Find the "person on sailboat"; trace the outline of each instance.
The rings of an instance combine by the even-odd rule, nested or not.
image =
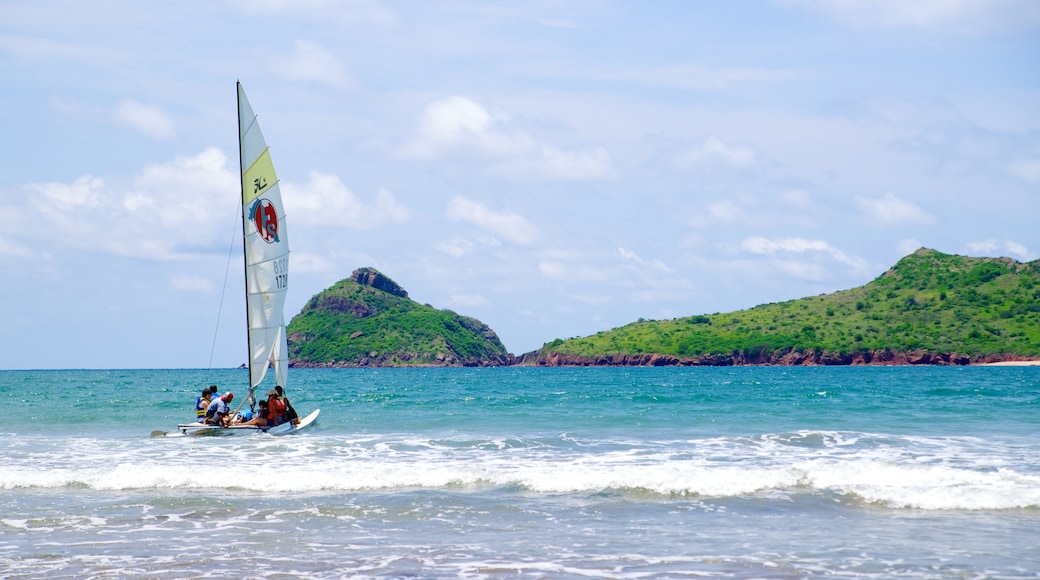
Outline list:
[[[269,421],[268,417],[269,413],[268,408],[268,400],[260,400],[258,403],[258,411],[251,419],[236,424],[244,426],[255,426],[264,427],[269,425]]]
[[[207,408],[204,423],[211,425],[218,425],[227,426],[229,409],[228,404],[234,399],[234,394],[230,391],[212,401]]]
[[[277,390],[273,389],[267,392],[268,424],[271,426],[279,425],[285,421],[286,401],[282,398]]]
[[[283,422],[290,421],[294,424],[298,424],[299,420],[298,414],[292,406],[288,399],[284,394],[284,390],[282,386],[276,385],[275,390],[279,398],[284,403],[285,409]]]
[[[206,387],[202,391],[196,402],[196,412],[197,422],[201,423],[204,422],[206,412],[211,401],[211,391],[210,387]]]
[[[283,421],[284,408],[275,390],[271,390],[267,392],[268,399],[259,401],[259,412],[250,420],[235,424],[244,426],[248,425],[252,425],[264,427],[277,425]]]

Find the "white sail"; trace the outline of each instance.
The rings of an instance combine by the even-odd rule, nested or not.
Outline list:
[[[283,311],[288,283],[288,247],[285,216],[279,185],[265,140],[241,84],[238,83],[240,162],[242,181],[243,226],[250,377],[250,387],[255,387],[264,379],[270,362],[274,366],[276,384],[286,386],[288,359]]]

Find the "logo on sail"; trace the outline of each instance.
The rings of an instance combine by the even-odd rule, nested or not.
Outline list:
[[[250,215],[258,234],[268,243],[275,243],[279,241],[278,234],[278,219],[274,205],[267,198],[260,198],[255,201],[250,209]]]

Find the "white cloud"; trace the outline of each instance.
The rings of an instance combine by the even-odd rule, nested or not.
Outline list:
[[[627,261],[642,265],[647,265],[659,270],[666,272],[673,272],[676,271],[659,259],[655,259],[650,261],[646,261],[633,251],[626,250],[625,248],[619,247],[618,250],[619,255]]]
[[[29,207],[35,210],[39,225],[30,235],[94,251],[154,260],[173,260],[191,257],[208,248],[225,247],[228,231],[238,210],[239,189],[237,169],[228,168],[228,158],[221,150],[210,147],[195,155],[178,157],[169,162],[146,165],[132,180],[132,185],[111,187],[99,178],[87,175],[68,183],[29,184]],[[370,202],[360,201],[336,176],[314,172],[304,185],[280,181],[289,222],[306,225],[358,229],[370,229],[407,220],[410,212],[387,190],[379,190]],[[329,266],[316,256],[310,262],[298,261],[304,270],[325,271]]]
[[[475,245],[472,241],[455,238],[454,240],[438,242],[435,246],[436,249],[454,257],[460,257],[469,253],[475,249]]]
[[[51,182],[39,184],[29,184],[29,189],[40,193],[43,197],[33,199],[35,205],[45,214],[52,215],[77,209],[77,208],[97,206],[100,202],[101,196],[104,186],[102,179],[89,175],[83,175],[70,184]]]
[[[729,145],[717,137],[711,136],[699,145],[688,149],[678,154],[675,159],[677,164],[681,167],[710,167],[723,166],[735,169],[743,169],[749,167],[755,163],[756,157],[755,151],[748,147],[740,145]]]
[[[973,253],[982,254],[991,254],[997,251],[1000,246],[998,241],[990,239],[992,240],[986,240],[967,243],[968,250]]]
[[[237,168],[233,171],[227,166],[228,160],[223,151],[211,146],[194,156],[178,156],[172,162],[147,165],[134,180],[133,189],[121,195],[113,191],[113,203],[119,203],[120,211],[109,210],[118,215],[123,213],[142,230],[131,235],[156,238],[157,245],[169,248],[174,243],[189,242],[211,241],[222,237],[219,233],[227,225],[227,217],[235,213],[240,189]],[[120,251],[134,255],[137,250],[127,247]],[[132,240],[126,240],[126,244],[133,245]]]
[[[461,96],[452,96],[429,103],[420,116],[416,139],[406,147],[406,153],[418,157],[432,157],[455,150],[464,149],[491,156],[512,155],[528,152],[533,148],[533,141],[527,135],[508,126],[508,118],[498,113],[493,113],[475,101]]]
[[[504,158],[492,165],[492,170],[500,174],[524,179],[533,178],[567,180],[595,180],[613,178],[616,173],[611,157],[603,148],[575,150],[566,150],[545,144],[537,150]]]
[[[415,138],[403,148],[405,155],[418,158],[430,158],[457,153],[469,153],[493,159],[492,169],[504,174],[543,178],[575,180],[611,178],[615,175],[614,164],[608,152],[601,147],[570,150],[547,144],[540,144],[524,131],[516,127],[505,114],[491,111],[479,103],[462,96],[453,96],[431,102],[420,115]]]
[[[447,217],[452,220],[465,221],[472,223],[512,242],[521,245],[528,245],[534,242],[538,237],[537,229],[526,221],[522,216],[509,212],[495,212],[489,209],[482,203],[471,200],[463,196],[457,196],[449,202],[446,212]]]
[[[53,242],[99,252],[157,260],[184,258],[224,237],[227,217],[235,215],[238,179],[226,166],[226,157],[219,149],[209,148],[194,156],[180,157],[169,163],[148,165],[135,177],[131,187],[109,187],[99,178],[85,175],[68,184],[58,183],[28,184],[30,205],[38,214],[25,219],[38,221],[29,235],[36,236],[45,243]]]
[[[350,76],[342,63],[331,53],[315,43],[304,40],[296,40],[294,44],[294,51],[290,54],[275,57],[272,61],[272,65],[279,74],[290,80],[299,80],[324,84],[335,87],[341,87],[347,85],[350,80]]]
[[[969,253],[976,255],[994,256],[1001,255],[1010,255],[1027,261],[1034,257],[1032,253],[1022,244],[1009,240],[1001,240],[987,239],[968,243],[967,246]]]
[[[932,32],[983,33],[1034,27],[1040,24],[1040,4],[1032,0],[804,0],[785,0],[789,3],[800,4],[824,13],[847,25],[860,28],[914,28]]]
[[[1005,247],[1009,253],[1022,259],[1028,260],[1032,254],[1024,245],[1009,240],[1005,240]]]
[[[316,172],[311,172],[307,183],[298,185],[282,181],[281,185],[285,192],[284,201],[288,219],[307,225],[344,227],[354,229],[373,229],[389,223],[402,223],[409,219],[409,210],[397,201],[393,194],[381,188],[377,193],[373,203],[364,203],[335,175]]]
[[[932,224],[937,221],[935,217],[929,214],[912,202],[902,199],[890,193],[878,198],[857,197],[855,201],[871,225],[882,227],[893,227],[917,224]]]
[[[837,262],[846,264],[858,269],[864,267],[862,260],[850,257],[839,249],[834,247],[822,240],[812,240],[799,237],[777,238],[768,238],[760,236],[751,236],[742,241],[739,248],[746,252],[763,255],[774,255],[784,253],[802,254],[816,252],[828,255]]]
[[[743,210],[740,206],[733,202],[728,200],[723,200],[709,205],[707,213],[713,218],[718,221],[727,222],[731,222],[740,219],[745,215]]]
[[[139,103],[133,100],[128,99],[123,101],[115,108],[114,115],[116,120],[135,129],[148,136],[158,139],[169,139],[175,136],[175,131],[173,122],[169,115],[156,107]]]
[[[799,237],[777,238],[768,238],[760,236],[751,236],[742,241],[738,249],[751,254],[766,256],[770,258],[768,263],[774,268],[790,278],[814,282],[820,282],[834,278],[834,266],[829,266],[825,259],[829,259],[849,267],[849,271],[857,275],[864,275],[870,272],[864,260],[852,257],[822,240],[813,240]]]
[[[759,236],[753,236],[742,241],[740,248],[745,251],[757,254],[774,254],[778,252],[789,252],[802,253],[808,251],[832,251],[832,247],[823,240],[810,240],[803,238],[789,238],[771,239]]]
[[[747,215],[742,206],[730,200],[720,200],[709,204],[701,210],[691,214],[689,218],[689,223],[695,227],[705,227],[715,223],[728,223],[743,222],[748,219]]]
[[[1022,159],[1007,166],[1008,171],[1016,177],[1030,184],[1040,184],[1040,159]]]

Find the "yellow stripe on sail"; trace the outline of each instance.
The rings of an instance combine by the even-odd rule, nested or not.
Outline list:
[[[269,153],[269,149],[265,149],[263,152],[244,173],[242,179],[243,205],[247,205],[265,192],[267,188],[278,182],[275,172]]]

